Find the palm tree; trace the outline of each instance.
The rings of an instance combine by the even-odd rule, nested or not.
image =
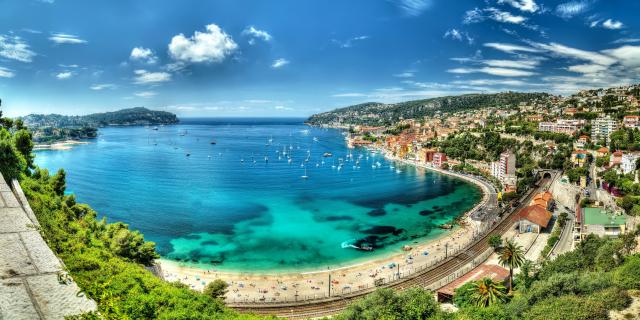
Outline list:
[[[472,283],[472,287],[469,290],[471,294],[471,298],[475,305],[482,307],[486,307],[495,304],[499,302],[504,302],[506,297],[505,291],[505,287],[500,283],[496,282],[489,278],[483,278],[482,280],[476,281]]]
[[[513,270],[521,266],[524,262],[524,254],[521,246],[517,245],[513,242],[511,240],[507,240],[504,246],[500,250],[498,259],[501,265],[509,268],[509,292],[511,292],[513,288]]]

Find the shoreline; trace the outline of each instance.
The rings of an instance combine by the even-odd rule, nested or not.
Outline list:
[[[47,150],[62,151],[71,150],[74,146],[81,145],[85,145],[91,142],[76,140],[63,140],[65,141],[60,141],[47,144],[35,144],[33,150],[36,151],[42,151]]]
[[[327,279],[334,277],[331,282],[332,292],[340,292],[339,283],[347,283],[341,288],[343,293],[371,288],[373,280],[382,279],[392,280],[396,272],[405,273],[416,272],[421,266],[431,264],[444,258],[450,253],[465,246],[472,241],[477,225],[471,218],[471,214],[488,203],[492,192],[485,183],[472,177],[428,166],[414,161],[392,157],[382,149],[374,149],[390,160],[461,179],[478,187],[483,195],[479,202],[459,216],[460,225],[433,238],[411,244],[408,251],[398,249],[379,256],[334,268],[302,270],[295,272],[286,269],[281,272],[267,271],[237,271],[217,270],[212,266],[208,270],[180,262],[161,258],[157,260],[166,281],[179,281],[190,286],[193,290],[202,290],[207,283],[220,278],[230,284],[227,303],[258,302],[272,302],[291,301],[301,299],[317,299],[326,297],[328,284]],[[289,286],[295,289],[295,296],[293,290],[286,291]]]

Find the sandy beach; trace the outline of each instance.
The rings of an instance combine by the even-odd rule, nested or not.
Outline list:
[[[89,144],[89,142],[73,140],[64,140],[66,141],[57,142],[50,144],[38,144],[34,146],[34,150],[53,150],[60,151],[69,150],[73,148],[74,146],[79,145]]]
[[[464,214],[459,227],[437,239],[414,242],[410,248],[404,248],[385,256],[349,266],[333,269],[294,273],[278,273],[270,274],[262,273],[226,272],[212,268],[208,270],[191,267],[183,263],[162,259],[158,260],[166,281],[179,281],[190,286],[193,290],[202,290],[206,284],[217,279],[222,279],[230,285],[226,298],[226,303],[261,302],[290,302],[328,297],[330,289],[332,296],[345,294],[374,287],[376,283],[393,281],[399,272],[403,277],[439,262],[472,242],[474,236],[479,231],[469,217],[470,213],[475,211],[489,200],[490,190],[484,184],[469,177],[406,160],[392,159],[411,165],[461,178],[477,185],[483,190],[483,199],[475,206]]]

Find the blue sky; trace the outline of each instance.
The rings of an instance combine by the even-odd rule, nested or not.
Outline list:
[[[13,116],[35,113],[81,114],[141,106],[174,112],[181,116],[303,116],[364,101],[394,102],[453,94],[505,91],[545,91],[561,94],[569,94],[582,88],[605,87],[640,82],[640,1],[632,0],[475,0],[342,0],[302,1],[298,0],[136,1],[5,0],[0,3],[0,94],[5,114]]]

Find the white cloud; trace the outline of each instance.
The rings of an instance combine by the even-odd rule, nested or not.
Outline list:
[[[0,67],[0,77],[7,78],[11,78],[15,76],[15,74],[12,70],[2,67]]]
[[[481,86],[494,86],[498,85],[507,86],[527,86],[532,84],[521,80],[507,79],[475,79],[473,80],[459,80],[451,82],[454,84],[464,85]]]
[[[279,58],[281,59],[275,59],[271,66],[273,68],[280,68],[290,63],[289,61],[283,58]]]
[[[263,30],[258,29],[253,26],[249,26],[242,31],[242,35],[244,35],[250,37],[249,42],[249,44],[253,45],[254,44],[256,39],[260,39],[266,42],[269,42],[272,38],[272,36],[267,32]]]
[[[574,72],[586,74],[591,74],[601,72],[607,70],[608,67],[606,66],[601,65],[597,64],[582,64],[580,65],[576,65],[570,66],[566,69],[573,72]]]
[[[574,16],[582,13],[588,10],[591,4],[591,0],[582,0],[580,1],[571,1],[560,4],[556,8],[556,13],[560,16],[566,18],[570,18]]]
[[[531,76],[536,74],[536,73],[529,71],[514,69],[494,67],[484,67],[480,68],[456,68],[447,70],[447,72],[452,73],[461,74],[480,73],[484,73],[497,76],[510,77]]]
[[[467,11],[463,19],[463,23],[468,24],[474,23],[481,22],[487,19],[491,19],[495,21],[503,23],[518,24],[522,24],[528,19],[518,15],[514,15],[508,12],[497,9],[498,8],[488,7],[490,8],[480,9],[476,8],[472,10]]]
[[[284,111],[291,111],[295,109],[288,107],[287,107],[280,105],[276,106],[275,105],[274,109]]]
[[[393,2],[406,14],[410,16],[418,16],[424,11],[428,9],[432,4],[433,0],[390,0]]]
[[[134,47],[131,52],[130,55],[130,59],[132,60],[143,61],[149,64],[153,64],[157,62],[158,59],[151,49],[146,48],[142,47]]]
[[[611,49],[602,51],[604,53],[617,59],[624,66],[633,68],[640,67],[640,46],[626,45],[615,49]]]
[[[616,61],[615,59],[607,55],[595,52],[578,49],[569,47],[561,44],[555,43],[544,44],[540,43],[530,43],[534,46],[540,49],[546,50],[555,55],[574,59],[590,61],[597,64],[604,65],[613,65]]]
[[[640,38],[622,38],[614,41],[611,43],[618,44],[633,43],[640,42]]]
[[[485,43],[484,46],[508,53],[522,52],[535,53],[541,52],[541,50],[529,47],[522,46],[518,45],[502,43]]]
[[[360,41],[369,39],[370,37],[366,35],[360,35],[362,36],[358,36],[350,38],[345,41],[341,41],[334,39],[331,40],[332,42],[337,44],[340,48],[349,48],[353,47],[355,43]]]
[[[404,72],[392,75],[395,77],[402,78],[410,78],[415,76],[414,72],[410,72],[406,71],[408,72]]]
[[[135,75],[134,79],[134,83],[139,84],[156,84],[169,81],[171,80],[171,74],[164,72],[149,72],[143,69],[139,69],[134,71]]]
[[[603,27],[609,29],[615,30],[620,29],[624,27],[624,25],[623,23],[619,21],[615,21],[611,19],[606,19],[602,24]]]
[[[110,84],[106,83],[104,84],[95,84],[90,87],[91,90],[95,90],[98,91],[106,89],[112,89],[116,87],[114,84]]]
[[[142,91],[140,92],[135,92],[134,95],[138,97],[147,98],[149,98],[157,95],[157,92],[153,91]]]
[[[61,72],[56,75],[56,78],[60,80],[65,80],[70,78],[74,75],[72,74],[74,73],[66,71],[68,72]]]
[[[454,28],[445,32],[444,36],[442,37],[447,38],[449,38],[460,41],[466,40],[469,44],[473,44],[474,40],[467,32],[462,32]]]
[[[69,34],[59,33],[53,33],[49,38],[49,40],[57,44],[83,44],[87,43],[87,41],[79,38],[78,36]]]
[[[488,8],[486,9],[490,14],[490,18],[491,18],[496,21],[501,22],[507,23],[518,24],[523,23],[526,19],[526,18],[522,16],[512,15],[511,13],[494,8]]]
[[[229,35],[222,31],[220,27],[214,24],[210,24],[206,26],[206,32],[195,31],[193,36],[188,38],[181,34],[174,36],[168,46],[171,57],[178,61],[193,63],[219,63],[223,61],[236,50],[238,46]]]
[[[524,69],[534,69],[541,63],[537,60],[483,60],[482,63],[488,66],[493,67],[509,68]]]
[[[539,10],[540,7],[538,6],[534,0],[498,0],[498,3],[507,3],[513,7],[526,12],[534,13]]]
[[[12,36],[0,35],[0,56],[11,59],[23,62],[32,62],[32,58],[37,54],[29,49],[29,45],[24,42],[21,38],[16,36]]]

